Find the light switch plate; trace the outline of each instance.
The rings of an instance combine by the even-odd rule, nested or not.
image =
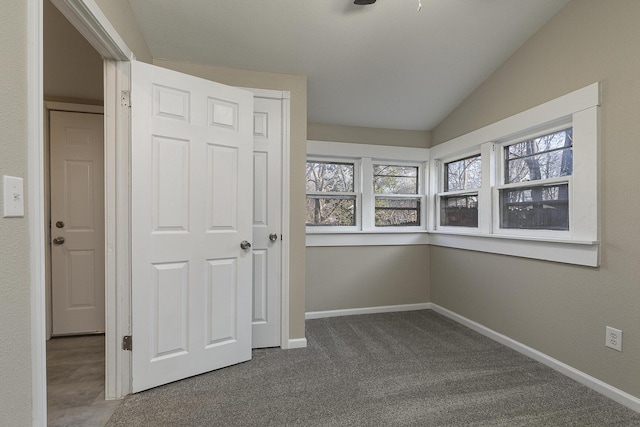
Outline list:
[[[4,217],[24,217],[24,202],[23,179],[19,177],[5,176],[3,178],[3,195]]]

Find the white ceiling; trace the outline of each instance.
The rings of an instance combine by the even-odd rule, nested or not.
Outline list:
[[[422,0],[422,10],[417,12],[418,0],[378,0],[374,5],[356,6],[349,0],[128,0],[154,58],[253,70],[308,76],[308,118],[310,122],[397,129],[430,130],[445,117],[545,23],[566,4],[569,0]]]

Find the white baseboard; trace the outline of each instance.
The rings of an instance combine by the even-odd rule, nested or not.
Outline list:
[[[305,313],[305,319],[307,320],[332,317],[356,315],[394,312],[409,311],[429,309],[431,308],[431,303],[420,303],[416,304],[411,304],[373,307],[359,308],[324,311],[309,312]]]
[[[306,348],[307,346],[307,342],[306,338],[299,338],[297,339],[289,339],[288,341],[288,345],[287,349]]]
[[[429,307],[436,312],[445,316],[485,336],[494,340],[547,366],[563,374],[605,396],[637,412],[640,412],[640,399],[570,366],[539,351],[525,345],[493,330],[438,305],[431,303]]]

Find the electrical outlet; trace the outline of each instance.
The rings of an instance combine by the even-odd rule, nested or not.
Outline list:
[[[607,326],[606,329],[606,340],[605,345],[608,347],[618,351],[622,351],[622,331],[618,329]]]

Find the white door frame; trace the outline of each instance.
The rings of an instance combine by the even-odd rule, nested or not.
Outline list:
[[[120,90],[129,89],[130,62],[135,56],[93,0],[51,0],[71,23],[104,58],[105,169],[106,321],[106,394],[107,399],[122,398],[131,391],[131,354],[121,349],[121,338],[130,332],[130,287],[129,160],[130,129],[129,116],[120,105]],[[46,341],[47,333],[45,310],[46,299],[45,256],[45,195],[43,65],[42,13],[44,0],[27,0],[28,129],[28,218],[30,234],[31,308],[32,425],[43,426],[47,425],[46,368]],[[280,96],[287,110],[284,115],[283,168],[283,216],[281,336],[282,348],[289,348],[289,259],[290,247],[289,224],[289,169],[290,165],[289,104],[288,92],[261,91],[262,95]]]

